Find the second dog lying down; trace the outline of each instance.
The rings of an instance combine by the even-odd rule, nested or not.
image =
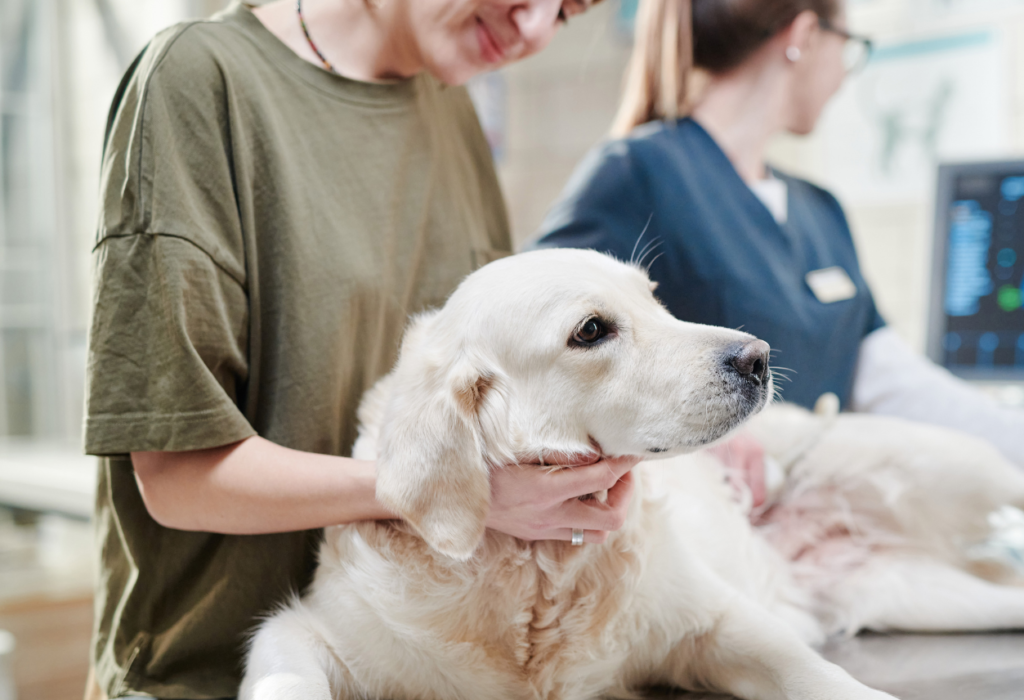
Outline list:
[[[766,345],[743,333],[679,322],[656,302],[644,272],[589,251],[548,250],[516,256],[490,264],[467,279],[440,311],[416,318],[407,333],[398,364],[366,397],[360,413],[363,428],[353,456],[378,461],[378,497],[404,519],[329,528],[310,591],[264,622],[253,639],[241,695],[244,700],[356,698],[578,699],[619,696],[654,683],[721,691],[752,699],[877,700],[891,697],[864,686],[816,654],[809,645],[840,629],[988,629],[1024,626],[1024,590],[987,583],[966,573],[962,545],[983,537],[987,513],[1003,504],[1024,504],[1024,480],[987,447],[969,439],[883,419],[841,417],[833,423],[797,410],[772,409],[754,422],[770,452],[795,454],[787,489],[760,530],[752,528],[722,478],[721,464],[696,449],[718,439],[763,406],[772,392]],[[483,528],[489,501],[488,470],[554,453],[591,454],[596,447],[605,454],[658,457],[635,468],[635,491],[625,526],[600,545],[521,541]]]

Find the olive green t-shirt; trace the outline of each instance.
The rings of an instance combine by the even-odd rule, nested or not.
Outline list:
[[[298,58],[240,4],[213,19],[176,26],[157,36],[128,72],[113,103],[103,163],[102,210],[95,249],[96,281],[88,366],[86,452],[102,456],[96,518],[101,561],[93,656],[100,684],[110,696],[138,693],[168,698],[217,698],[236,694],[245,637],[259,617],[310,581],[319,532],[236,537],[163,528],[149,516],[139,495],[127,452],[192,450],[228,444],[257,434],[289,448],[335,455],[348,455],[358,432],[355,415],[360,397],[393,363],[408,314],[442,303],[466,273],[511,249],[506,216],[488,148],[465,90],[443,86],[426,75],[398,83],[371,84],[342,79]]]

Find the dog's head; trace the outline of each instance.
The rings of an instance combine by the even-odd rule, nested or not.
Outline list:
[[[464,280],[442,309],[416,318],[406,333],[398,362],[388,380],[389,392],[379,430],[377,495],[380,501],[414,526],[432,548],[458,559],[469,558],[482,536],[490,500],[489,467],[534,459],[548,453],[587,453],[599,449],[606,455],[666,456],[692,451],[717,440],[766,404],[772,390],[767,344],[741,332],[683,322],[673,318],[653,296],[653,285],[642,270],[588,250],[544,250],[505,258],[484,267]]]

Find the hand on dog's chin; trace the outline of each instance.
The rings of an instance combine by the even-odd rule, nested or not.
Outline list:
[[[637,457],[602,457],[598,454],[555,451],[544,451],[544,456],[548,459],[586,455],[587,464],[580,463],[543,466],[537,461],[494,468],[491,472],[491,509],[486,520],[487,528],[527,541],[548,540],[569,540],[572,529],[586,530],[587,542],[603,542],[609,532],[619,528],[624,521],[632,490],[629,472],[641,459]],[[605,498],[589,498],[586,507],[581,507],[580,498],[604,492]]]
[[[597,463],[604,458],[599,449],[595,450],[589,449],[582,449],[577,451],[554,450],[556,451],[541,450],[538,457],[525,457],[519,460],[519,464],[532,464],[553,470],[564,468],[587,466]]]

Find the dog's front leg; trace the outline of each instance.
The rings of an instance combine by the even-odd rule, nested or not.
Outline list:
[[[365,696],[355,686],[349,673],[338,664],[308,618],[308,613],[299,606],[294,606],[278,612],[263,623],[253,637],[246,665],[246,671],[239,692],[239,700],[341,700]]]
[[[743,597],[737,596],[719,618],[712,630],[701,636],[681,642],[671,653],[667,670],[671,679],[683,687],[701,687],[718,692],[727,692],[745,700],[894,700],[893,696],[871,689],[853,678],[841,668],[825,660],[804,643],[782,622]]]

